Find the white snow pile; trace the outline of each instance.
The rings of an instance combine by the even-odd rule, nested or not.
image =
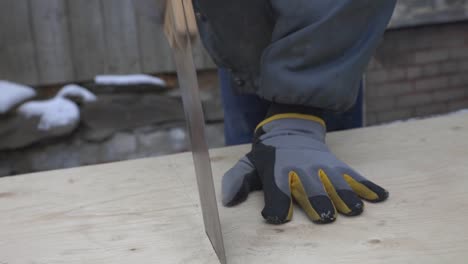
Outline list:
[[[8,113],[12,108],[18,104],[35,96],[36,94],[35,90],[30,87],[18,84],[7,81],[0,80],[0,114]]]
[[[95,83],[102,85],[141,85],[146,84],[160,86],[166,86],[165,81],[157,77],[152,76],[144,74],[132,74],[130,75],[99,75],[95,77]]]
[[[57,96],[51,99],[42,101],[31,101],[24,104],[19,107],[18,112],[23,114],[27,117],[41,117],[38,125],[38,129],[44,131],[50,130],[58,127],[69,126],[73,125],[78,123],[80,118],[80,112],[78,106],[69,100],[66,99],[59,96]]]
[[[175,149],[181,150],[184,149],[186,141],[186,133],[184,129],[179,127],[176,127],[169,130],[169,138],[172,143],[173,144]]]
[[[184,141],[186,137],[186,133],[184,129],[176,127],[177,128],[174,128],[170,129],[169,134],[169,138],[170,136],[171,140],[180,141]]]
[[[67,98],[74,97],[79,98],[84,102],[93,102],[97,100],[97,98],[93,93],[82,87],[74,84],[70,84],[63,87],[54,98],[48,100],[36,101],[30,101],[23,104],[17,109],[18,113],[28,118],[35,117],[39,117],[38,129],[42,131],[48,131],[56,128],[69,127],[75,126],[80,121],[80,111],[78,106],[72,101]]]
[[[57,93],[57,97],[62,97],[66,98],[75,97],[80,98],[83,102],[87,103],[89,102],[93,102],[97,100],[97,98],[95,95],[85,88],[75,84],[70,84],[65,86]]]

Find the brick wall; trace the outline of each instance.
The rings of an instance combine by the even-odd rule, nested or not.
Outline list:
[[[388,31],[370,64],[366,76],[366,116],[368,125],[389,122],[395,120],[445,113],[468,107],[468,22],[455,23],[439,25],[431,25],[418,27],[397,29]]]

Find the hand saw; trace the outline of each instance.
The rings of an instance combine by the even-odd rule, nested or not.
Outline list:
[[[199,194],[205,229],[206,232],[219,259],[222,264],[226,264],[226,259],[218,210],[212,174],[211,164],[205,137],[205,125],[201,102],[199,95],[197,76],[192,53],[191,42],[197,37],[198,33],[195,17],[191,0],[167,0],[164,27],[164,31],[172,49],[177,71],[179,83],[182,91],[182,97],[187,126],[190,136],[190,140]]]

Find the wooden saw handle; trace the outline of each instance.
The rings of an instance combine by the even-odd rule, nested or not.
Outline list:
[[[192,0],[167,0],[166,8],[165,12],[164,29],[165,34],[168,40],[171,47],[174,48],[175,45],[180,44],[180,41],[188,36],[192,40],[198,36],[198,31],[195,16],[194,10],[193,9]]]

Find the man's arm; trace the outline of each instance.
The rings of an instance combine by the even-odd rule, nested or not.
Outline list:
[[[326,223],[335,221],[337,212],[351,216],[361,214],[364,204],[361,199],[376,202],[385,200],[388,196],[387,191],[362,176],[336,157],[328,148],[325,141],[326,123],[320,118],[325,111],[343,111],[352,106],[356,99],[362,74],[384,31],[392,13],[395,4],[395,0],[302,0],[286,1],[276,0],[232,1],[194,0],[198,16],[199,27],[208,50],[218,65],[229,68],[233,74],[238,92],[254,93],[270,102],[270,108],[265,120],[257,126],[251,151],[223,176],[223,203],[228,206],[236,205],[246,199],[250,191],[264,189],[265,206],[261,214],[268,222],[277,224],[289,221],[292,216],[292,200],[296,201],[314,222]]]

